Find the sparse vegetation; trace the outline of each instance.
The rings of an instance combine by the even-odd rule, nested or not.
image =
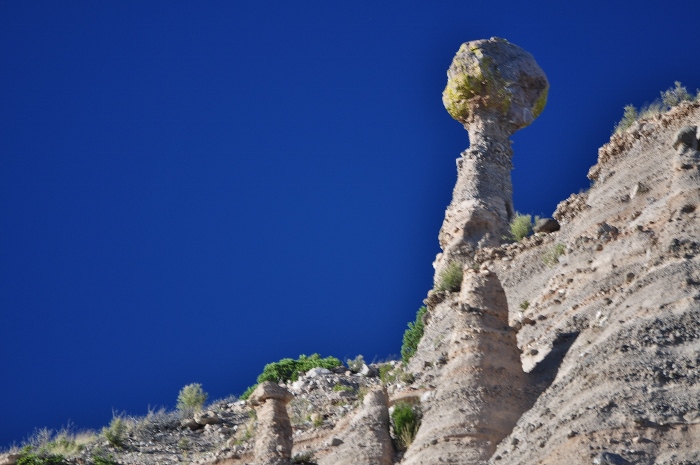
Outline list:
[[[114,448],[124,448],[125,444],[127,429],[127,424],[122,415],[114,415],[108,427],[103,428],[102,433],[103,435]]]
[[[390,384],[396,381],[397,377],[396,372],[390,364],[386,364],[379,367],[379,375],[381,382],[385,385]]]
[[[424,306],[421,306],[417,312],[415,322],[408,322],[408,327],[403,336],[403,342],[401,352],[402,359],[405,364],[408,363],[415,353],[424,332],[424,325],[423,318],[428,309]]]
[[[24,441],[24,445],[30,446],[31,450],[40,452],[69,457],[76,455],[83,450],[84,446],[95,441],[97,435],[91,431],[73,432],[70,424],[58,431],[45,428],[36,429],[32,435]]]
[[[350,392],[355,390],[350,386],[342,384],[335,384],[332,389],[335,392],[347,391]]]
[[[564,244],[558,243],[549,249],[543,254],[542,259],[545,265],[551,267],[558,263],[559,257],[564,254],[566,249]]]
[[[255,385],[250,386],[240,395],[240,399],[243,400],[247,400],[250,396],[254,390],[257,386],[257,384],[253,384]]]
[[[69,462],[66,461],[65,457],[59,454],[54,454],[49,452],[44,449],[35,452],[31,446],[27,446],[23,448],[17,461],[17,465],[65,465]]]
[[[296,454],[292,459],[292,464],[303,465],[316,465],[314,454],[311,452],[305,452],[307,453]]]
[[[202,390],[202,385],[198,383],[193,383],[183,387],[179,393],[177,401],[177,409],[184,415],[190,415],[193,413],[201,410],[208,397],[208,395]]]
[[[100,455],[93,455],[92,460],[94,464],[95,465],[118,465],[118,462],[114,460],[113,456],[111,455],[105,456],[107,457]]]
[[[400,364],[396,366],[392,366],[390,363],[379,366],[379,376],[382,384],[387,385],[400,381],[405,384],[410,384],[414,382],[414,378],[413,374],[405,370],[405,365]]]
[[[322,359],[319,354],[313,354],[310,356],[302,355],[296,360],[289,358],[284,358],[279,361],[265,365],[262,373],[258,376],[256,384],[248,388],[240,397],[243,400],[247,400],[259,383],[266,381],[271,381],[277,383],[282,382],[297,381],[299,373],[319,367],[328,369],[332,369],[343,364],[339,359],[331,356]]]
[[[445,291],[456,292],[460,290],[463,277],[463,271],[462,264],[455,262],[450,262],[447,266],[441,273],[438,280],[436,290],[441,291]]]
[[[359,373],[365,363],[364,359],[362,355],[359,355],[353,359],[347,359],[346,363],[350,371],[354,373]]]
[[[520,303],[519,307],[524,311],[528,309],[530,305],[530,302],[527,300],[525,300]]]
[[[391,417],[394,434],[398,443],[399,448],[404,450],[408,448],[414,440],[420,425],[420,414],[417,407],[405,402],[398,402],[394,407]]]
[[[623,117],[620,121],[615,127],[614,132],[617,133],[622,132],[628,129],[638,119],[639,115],[637,109],[632,104],[624,106],[624,110]]]
[[[235,437],[235,442],[238,446],[250,440],[254,436],[255,424],[252,420],[247,423],[244,427],[239,429]]]
[[[289,403],[287,408],[290,416],[290,420],[293,426],[298,426],[302,425],[308,421],[310,421],[310,413],[313,407],[310,401],[302,396],[297,396]]]
[[[614,134],[622,133],[633,125],[636,121],[650,118],[668,111],[674,107],[685,101],[700,101],[700,90],[698,90],[696,95],[692,96],[680,82],[676,81],[672,87],[660,93],[660,98],[647,105],[642,106],[639,111],[631,104],[625,106],[622,119],[615,125]]]
[[[532,234],[534,225],[534,222],[530,214],[521,214],[516,212],[510,224],[510,237],[507,238],[517,242]]]

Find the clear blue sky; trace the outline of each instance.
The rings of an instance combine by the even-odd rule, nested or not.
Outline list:
[[[532,52],[552,83],[548,106],[536,123],[514,135],[514,202],[519,211],[550,216],[558,202],[588,185],[586,174],[627,103],[644,104],[679,79],[693,91],[700,86],[696,1],[479,1],[401,2],[65,1],[4,0],[0,2],[0,368],[0,446],[23,439],[36,427],[58,428],[70,420],[80,428],[107,425],[114,410],[144,415],[149,405],[173,407],[181,386],[200,381],[213,399],[243,392],[267,362],[317,352],[323,356],[381,358],[399,353],[402,334],[430,288],[439,228],[456,178],[455,160],[468,144],[467,133],[442,108],[441,95],[451,58],[463,41],[500,36]]]

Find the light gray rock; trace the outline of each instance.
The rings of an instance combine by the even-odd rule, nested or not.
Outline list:
[[[316,367],[309,370],[306,374],[306,378],[311,378],[316,377],[322,375],[327,375],[332,373],[331,371],[325,368],[320,367]]]
[[[379,375],[379,373],[377,369],[373,367],[371,367],[365,364],[363,364],[361,370],[360,369],[360,374],[366,377],[375,377]]]
[[[17,462],[21,455],[17,453],[6,453],[4,454],[0,454],[0,465],[16,465]]]
[[[204,425],[199,423],[193,418],[186,418],[181,420],[180,425],[184,428],[188,428],[192,430],[197,430],[203,428]]]
[[[221,423],[221,419],[217,416],[215,412],[207,411],[199,412],[194,415],[194,421],[201,425],[213,425]]]

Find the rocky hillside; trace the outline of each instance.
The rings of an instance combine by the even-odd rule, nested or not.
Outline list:
[[[698,150],[700,102],[682,102],[664,114],[636,122],[600,149],[598,163],[590,169],[591,189],[560,202],[551,220],[539,222],[536,233],[517,242],[502,238],[514,216],[510,183],[510,134],[532,122],[544,108],[548,82],[530,54],[500,38],[463,44],[452,65],[444,100],[449,112],[470,131],[470,147],[457,162],[458,180],[439,238],[443,251],[436,259],[436,287],[427,295],[423,335],[410,362],[310,370],[293,382],[261,382],[246,401],[227,399],[192,415],[153,414],[138,420],[125,419],[118,441],[102,433],[60,457],[65,462],[143,464],[159,463],[244,464],[438,464],[700,464],[700,154]],[[48,464],[46,444],[2,457],[1,464]],[[399,410],[407,407],[412,427],[401,428]],[[448,273],[460,279],[445,283]]]

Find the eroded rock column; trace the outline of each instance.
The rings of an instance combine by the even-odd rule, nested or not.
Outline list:
[[[512,154],[510,135],[531,123],[542,111],[546,103],[549,84],[543,71],[529,53],[502,38],[466,42],[459,49],[448,71],[448,82],[443,94],[443,102],[450,115],[463,124],[469,133],[470,146],[457,161],[458,177],[439,237],[442,252],[434,263],[437,279],[447,263],[456,260],[464,263],[477,247],[499,245],[508,233],[508,225],[514,213],[511,182]]]
[[[508,306],[505,293],[496,275],[488,270],[477,271],[469,269],[465,273],[459,297],[455,303],[443,302],[436,311],[449,312],[443,316],[449,319],[452,327],[446,346],[446,363],[435,385],[436,389],[424,398],[422,423],[414,441],[406,452],[402,465],[430,465],[438,463],[468,465],[485,463],[493,454],[499,442],[509,434],[524,411],[530,404],[527,379],[522,370],[515,332],[508,327]]]
[[[267,381],[258,385],[248,399],[248,403],[255,408],[258,423],[255,440],[254,453],[256,465],[287,465],[291,463],[292,441],[292,429],[286,406],[295,397],[290,392],[274,383]]]
[[[319,465],[392,465],[393,447],[389,431],[388,397],[385,389],[374,389],[365,395],[361,409],[352,419],[347,429],[338,432],[339,446],[334,448],[330,453],[318,460]]]

